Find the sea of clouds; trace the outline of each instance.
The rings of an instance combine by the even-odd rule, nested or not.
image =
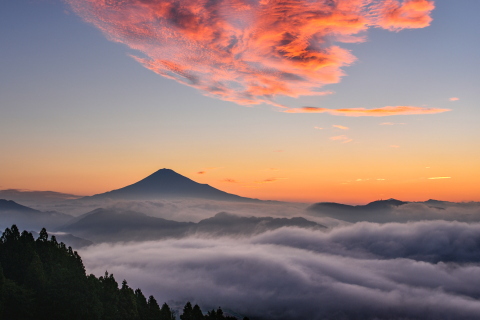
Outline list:
[[[418,222],[377,224],[364,222],[332,228],[326,231],[292,228],[284,228],[251,237],[217,237],[199,236],[148,242],[101,244],[80,250],[87,272],[100,276],[107,270],[120,281],[126,279],[131,287],[140,287],[147,294],[153,294],[158,300],[179,308],[188,300],[199,305],[205,310],[221,306],[224,310],[255,319],[475,319],[480,313],[480,224],[442,221],[422,221]]]

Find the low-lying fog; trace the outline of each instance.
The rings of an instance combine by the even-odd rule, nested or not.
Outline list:
[[[199,304],[204,311],[220,306],[229,313],[254,319],[476,319],[480,313],[480,204],[438,202],[410,203],[370,212],[364,208],[348,208],[340,214],[361,222],[353,223],[335,219],[336,213],[312,209],[309,204],[270,202],[247,203],[173,198],[148,201],[120,201],[84,202],[80,200],[44,202],[35,209],[53,209],[74,216],[71,221],[55,229],[58,235],[84,245],[79,251],[88,272],[100,276],[108,270],[120,282],[125,278],[131,287],[140,288],[147,295],[153,294],[160,303],[166,302],[180,311],[186,301]],[[387,223],[375,223],[380,218]],[[96,243],[88,246],[90,240]]]
[[[383,224],[359,223],[332,229],[328,232],[288,227],[245,238],[190,237],[157,241],[109,244],[102,244],[85,248],[80,251],[88,272],[101,275],[107,270],[119,279],[127,279],[131,286],[143,288],[146,293],[155,295],[159,299],[179,308],[187,299],[206,308],[221,307],[252,318],[275,319],[475,319],[480,312],[480,224],[439,221]]]

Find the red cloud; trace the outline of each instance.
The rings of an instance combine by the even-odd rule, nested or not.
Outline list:
[[[348,50],[340,47],[338,43],[360,42],[365,41],[364,31],[373,26],[392,30],[426,27],[431,19],[429,15],[434,6],[432,1],[418,0],[406,0],[401,3],[390,0],[338,0],[334,1],[316,0],[169,0],[156,1],[133,0],[65,0],[83,19],[99,28],[110,40],[123,43],[143,54],[133,57],[147,68],[161,75],[198,89],[211,96],[245,105],[267,103],[282,107],[273,101],[275,96],[325,95],[331,92],[319,91],[323,85],[339,82],[344,73],[341,68],[349,65],[356,59]]]
[[[362,116],[372,116],[379,117],[384,116],[401,115],[424,114],[432,114],[445,112],[450,111],[450,109],[428,108],[412,106],[388,106],[380,108],[373,109],[357,108],[331,109],[311,107],[294,108],[283,111],[289,113],[328,113],[334,115],[349,116],[353,116],[357,117]]]

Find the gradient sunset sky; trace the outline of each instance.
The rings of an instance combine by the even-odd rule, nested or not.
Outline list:
[[[480,201],[480,25],[478,0],[396,1],[384,0],[290,1],[254,0],[207,1],[75,0],[7,0],[0,3],[0,189],[49,190],[84,195],[104,192],[131,184],[162,168],[169,168],[196,181],[238,195],[263,199],[313,202],[326,201],[360,203],[389,198],[414,201],[437,199],[455,201]]]

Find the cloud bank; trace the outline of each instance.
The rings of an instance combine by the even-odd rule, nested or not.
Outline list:
[[[361,223],[334,229],[328,233],[303,229],[285,228],[246,239],[218,238],[190,238],[150,242],[109,245],[104,244],[81,250],[81,255],[88,271],[100,275],[107,269],[118,278],[127,278],[130,285],[142,287],[147,294],[154,294],[158,300],[180,307],[188,299],[206,308],[219,307],[258,319],[474,319],[480,312],[480,246],[480,225],[454,222],[434,221],[403,224],[384,224]]]
[[[320,89],[325,85],[339,82],[343,74],[342,68],[353,63],[355,58],[350,51],[340,47],[339,43],[362,42],[366,40],[365,32],[372,27],[396,31],[406,28],[422,28],[428,26],[431,20],[430,14],[434,7],[434,2],[425,0],[301,0],[218,0],[172,0],[158,1],[136,0],[65,0],[78,15],[101,30],[110,40],[125,44],[129,47],[142,53],[132,56],[145,67],[163,76],[196,88],[211,96],[243,105],[267,103],[280,107],[273,99],[277,96],[297,97],[304,95],[323,95],[331,93]],[[348,111],[335,110],[331,113],[347,115]],[[363,114],[358,110],[353,114]]]

